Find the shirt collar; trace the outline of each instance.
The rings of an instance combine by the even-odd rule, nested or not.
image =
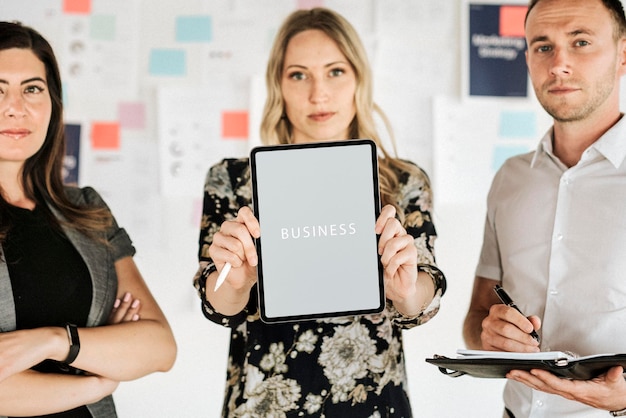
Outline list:
[[[558,159],[553,153],[552,141],[553,131],[553,127],[551,127],[545,134],[542,138],[537,146],[536,150],[530,164],[531,168],[535,167],[539,163],[541,159],[546,158],[555,159],[553,160],[558,161]]]
[[[608,160],[616,169],[620,166],[626,158],[626,117],[621,117],[619,121],[606,132],[587,149],[594,150]],[[537,146],[536,151],[531,162],[531,167],[533,167],[543,158],[548,157],[560,162],[553,152],[552,138],[553,136],[553,127],[551,127],[542,138]]]

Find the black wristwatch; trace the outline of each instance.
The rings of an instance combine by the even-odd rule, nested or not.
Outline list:
[[[68,322],[65,326],[68,335],[69,345],[69,352],[67,357],[64,362],[67,366],[74,362],[80,350],[80,343],[77,326]]]
[[[619,417],[626,416],[626,408],[624,408],[624,409],[616,411],[610,411],[611,416],[615,417]]]

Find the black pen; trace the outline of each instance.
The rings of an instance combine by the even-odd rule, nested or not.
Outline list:
[[[495,285],[494,290],[502,302],[504,304],[517,310],[521,314],[525,316],[502,287],[499,285]],[[530,334],[537,342],[540,342],[540,337],[534,329]]]

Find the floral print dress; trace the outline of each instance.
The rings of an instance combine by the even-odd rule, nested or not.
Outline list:
[[[214,235],[224,221],[234,219],[240,207],[251,206],[250,170],[247,159],[226,159],[212,167],[206,178],[199,253],[200,265],[194,284],[202,301],[202,311],[210,321],[231,328],[226,388],[222,413],[223,417],[412,417],[408,396],[401,331],[426,322],[437,313],[441,295],[445,292],[446,281],[440,270],[435,266],[433,248],[436,232],[430,218],[431,192],[420,177],[402,173],[399,203],[405,213],[405,229],[414,237],[418,252],[419,269],[430,274],[435,284],[436,294],[432,303],[417,317],[405,317],[388,301],[385,310],[379,314],[275,324],[267,324],[259,320],[257,286],[252,287],[249,302],[243,311],[233,316],[225,316],[214,310],[205,297],[206,277],[216,269],[207,252]]]

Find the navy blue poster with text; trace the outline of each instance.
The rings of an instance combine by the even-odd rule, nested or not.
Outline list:
[[[527,97],[527,69],[525,59],[525,39],[523,35],[523,21],[519,22],[523,15],[525,9],[517,6],[510,6],[475,4],[469,4],[469,93],[472,96]],[[515,30],[511,30],[511,26],[515,26]]]
[[[65,129],[66,149],[63,164],[63,179],[65,184],[78,185],[79,180],[80,144],[81,125],[75,124],[65,124]]]

